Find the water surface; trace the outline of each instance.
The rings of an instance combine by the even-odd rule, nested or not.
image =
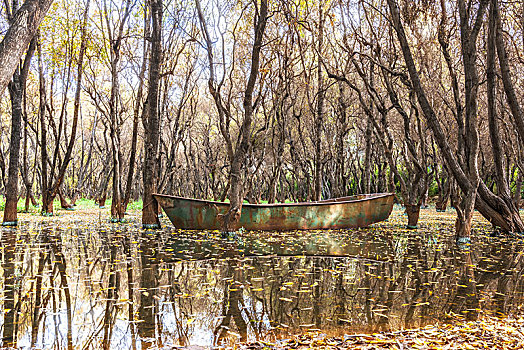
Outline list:
[[[481,313],[518,314],[523,304],[523,244],[519,241],[479,234],[473,237],[472,245],[457,247],[451,234],[436,230],[411,231],[385,224],[370,229],[287,233],[244,233],[237,239],[224,239],[214,232],[183,232],[170,228],[157,232],[140,230],[132,224],[111,226],[78,222],[68,227],[57,224],[24,224],[18,230],[1,229],[2,308],[1,327],[4,345],[25,348],[82,349],[101,348],[138,349],[193,345],[206,346],[231,345],[241,341],[261,341],[273,343],[297,333],[318,329],[329,334],[344,334],[409,328],[444,320],[452,314],[474,319]]]

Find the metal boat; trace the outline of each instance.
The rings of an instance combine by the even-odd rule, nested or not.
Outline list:
[[[366,227],[370,225],[387,219],[392,211],[394,199],[394,195],[389,193],[380,193],[351,196],[312,202],[264,204],[243,204],[240,218],[235,229],[274,231],[306,230],[323,229],[337,229]],[[221,226],[221,217],[229,210],[229,203],[180,197],[158,194],[153,194],[175,227],[182,229],[207,230],[219,230]]]

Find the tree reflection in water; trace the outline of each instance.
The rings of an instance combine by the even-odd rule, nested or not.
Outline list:
[[[17,234],[15,230],[3,230],[1,244],[2,242],[2,261],[3,277],[2,281],[3,299],[3,335],[2,333],[3,346],[10,347],[16,347],[15,320],[15,314],[17,314],[17,310],[15,308],[15,298],[20,285],[19,281],[16,277],[15,267],[17,258],[16,253],[18,249],[17,238]]]
[[[24,348],[90,349],[107,348],[139,349],[177,345],[216,345],[255,340],[273,341],[288,334],[318,328],[329,333],[341,333],[388,330],[425,325],[455,313],[474,320],[481,310],[498,314],[518,313],[523,301],[523,263],[521,242],[479,236],[471,247],[457,247],[452,237],[402,232],[396,235],[356,231],[287,235],[283,238],[263,234],[243,237],[243,241],[227,241],[197,233],[187,236],[177,232],[161,232],[153,234],[126,226],[111,231],[70,229],[34,226],[2,231],[2,284],[3,292],[2,345]]]

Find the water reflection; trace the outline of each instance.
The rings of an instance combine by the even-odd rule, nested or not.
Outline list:
[[[501,314],[518,313],[523,305],[522,243],[497,238],[477,237],[470,249],[459,249],[452,237],[400,231],[393,234],[370,230],[289,234],[284,237],[265,234],[245,235],[239,240],[225,240],[208,233],[146,232],[127,226],[105,230],[26,226],[18,230],[1,230],[2,276],[2,345],[24,348],[93,349],[103,348],[138,349],[193,345],[230,345],[239,341],[263,340],[272,342],[300,331],[319,329],[331,333],[390,330],[423,325],[455,313],[474,320],[480,311]]]

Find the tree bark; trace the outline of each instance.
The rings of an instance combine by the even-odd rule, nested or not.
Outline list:
[[[12,113],[11,124],[10,149],[10,154],[8,170],[8,178],[5,190],[5,196],[6,200],[2,226],[17,226],[17,214],[18,192],[20,152],[21,134],[22,116],[23,112],[22,107],[22,101],[25,88],[31,60],[35,49],[36,42],[33,40],[30,45],[25,57],[22,67],[14,73],[12,82],[10,84],[11,108]]]
[[[451,189],[451,180],[447,171],[444,168],[443,174],[437,176],[436,180],[438,185],[439,191],[438,198],[436,204],[436,212],[446,212],[447,206],[449,200]]]
[[[364,168],[364,173],[362,177],[364,182],[363,189],[364,193],[370,193],[371,189],[371,175],[372,169],[371,165],[372,147],[373,125],[369,115],[366,116],[365,145]]]
[[[156,200],[152,195],[156,190],[157,180],[156,176],[157,172],[157,154],[159,145],[160,121],[160,117],[158,109],[158,93],[160,77],[160,69],[162,61],[162,0],[150,0],[149,5],[151,9],[152,24],[151,47],[149,78],[149,89],[146,103],[147,113],[143,113],[144,137],[143,192],[142,226],[145,228],[156,229],[160,228],[160,222],[158,216],[158,204]]]
[[[120,50],[123,38],[124,27],[131,10],[131,1],[127,0],[125,4],[125,9],[117,30],[113,32],[111,26],[110,15],[105,0],[104,3],[106,24],[109,38],[110,54],[111,86],[109,106],[110,122],[110,133],[113,166],[112,197],[111,212],[111,222],[120,222],[124,220],[124,214],[125,210],[122,201],[122,188],[121,184],[122,170],[121,148],[120,113],[118,106],[120,90],[119,87],[119,79],[120,61],[121,55]]]
[[[524,114],[520,105],[511,77],[510,68],[504,41],[502,25],[498,5],[498,0],[491,0],[491,5],[493,9],[493,13],[496,29],[496,37],[495,41],[498,55],[502,79],[507,101],[514,120],[517,127],[517,132],[520,138],[521,142],[524,142]]]
[[[10,25],[8,30],[0,44],[0,95],[2,95],[7,85],[18,66],[20,58],[27,48],[29,43],[33,38],[41,22],[45,16],[53,0],[27,0],[14,15],[10,21]],[[7,9],[8,13],[11,10]]]
[[[322,167],[321,151],[322,139],[322,129],[323,125],[325,93],[323,84],[322,71],[322,63],[321,65],[322,56],[324,20],[323,11],[324,2],[319,0],[318,46],[317,51],[317,101],[315,117],[315,143],[314,147],[315,151],[314,162],[315,160],[314,176],[314,200],[319,202],[322,198],[322,174],[323,176]]]
[[[251,127],[254,110],[254,106],[252,98],[259,70],[260,62],[260,54],[262,47],[262,43],[268,17],[268,4],[267,0],[261,0],[258,18],[255,19],[255,37],[252,50],[251,59],[251,66],[250,73],[243,99],[244,117],[240,131],[239,138],[231,165],[230,178],[230,192],[229,197],[230,203],[230,207],[223,219],[222,232],[228,232],[234,231],[240,217],[244,195],[241,176],[241,170],[246,162],[247,153],[251,143]]]
[[[139,75],[139,82],[134,109],[133,120],[133,126],[129,167],[123,203],[123,210],[126,210],[130,200],[131,191],[135,167],[138,135],[138,125],[140,114],[140,106],[144,107],[143,104],[143,94],[144,80],[147,64],[147,58],[149,55],[149,45],[146,38],[150,35],[150,18],[147,11],[145,11],[144,16],[145,28],[144,35],[143,60]],[[145,113],[144,108],[142,108],[142,113]]]
[[[519,173],[516,180],[515,191],[513,198],[515,204],[517,208],[520,208],[521,207],[522,197],[523,178],[522,174],[519,169]]]
[[[408,221],[407,228],[410,229],[417,229],[418,227],[418,223],[420,212],[421,204],[413,204],[405,203],[406,213],[408,217]]]
[[[38,60],[39,82],[39,114],[40,128],[41,164],[41,182],[42,204],[42,214],[47,215],[53,212],[52,199],[51,201],[47,198],[48,188],[48,166],[47,139],[47,127],[45,122],[46,106],[46,88],[43,70],[42,53],[41,44],[38,42]]]
[[[511,228],[511,231],[518,231],[524,229],[524,224],[519,215],[519,208],[515,204],[511,196],[508,175],[505,169],[505,162],[503,156],[504,152],[500,138],[500,131],[496,107],[496,83],[495,60],[496,43],[497,39],[502,40],[501,36],[496,37],[497,29],[497,22],[499,18],[497,0],[492,0],[490,9],[488,29],[487,58],[486,63],[488,110],[489,134],[492,146],[492,152],[495,165],[495,178],[498,198],[493,195],[493,201],[499,203],[497,211],[502,215],[505,216],[507,221],[515,226]]]

